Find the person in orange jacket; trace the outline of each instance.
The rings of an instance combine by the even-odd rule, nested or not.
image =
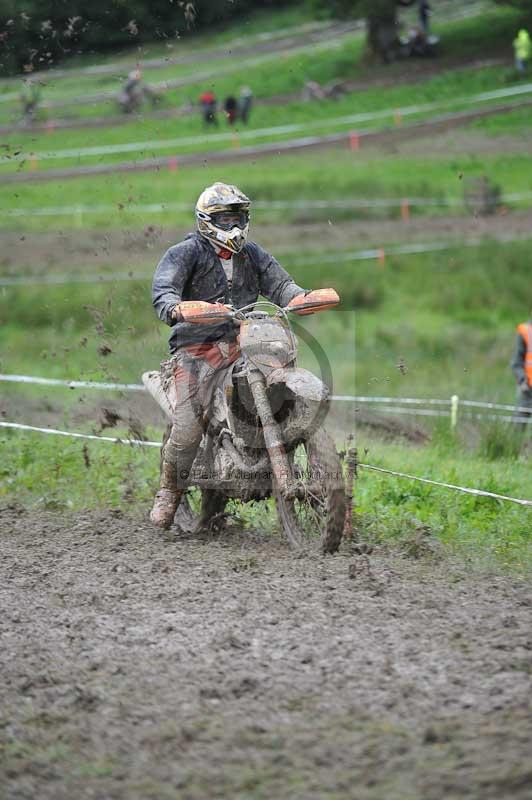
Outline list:
[[[519,407],[526,409],[530,409],[530,412],[525,411],[519,412],[519,416],[528,417],[532,416],[532,314],[530,320],[522,323],[517,326],[517,333],[515,350],[511,365],[512,370],[517,381],[517,400]]]

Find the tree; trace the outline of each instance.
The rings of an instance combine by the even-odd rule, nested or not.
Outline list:
[[[97,52],[157,39],[172,39],[192,31],[218,26],[233,17],[266,7],[287,5],[287,0],[96,0],[90,3],[74,0],[0,0],[0,73],[29,72],[52,66],[59,60],[70,54],[90,51]]]
[[[360,17],[365,18],[367,27],[367,36],[368,48],[372,54],[387,60],[390,49],[397,40],[397,14],[399,8],[413,5],[416,0],[311,0],[316,9],[332,16],[347,17]]]

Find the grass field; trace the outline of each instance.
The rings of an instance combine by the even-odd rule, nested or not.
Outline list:
[[[233,131],[222,128],[212,132],[205,132],[199,117],[191,116],[175,119],[151,119],[147,117],[130,124],[101,129],[61,130],[34,133],[29,140],[27,134],[12,134],[4,137],[3,150],[5,154],[0,160],[0,167],[8,172],[31,168],[30,153],[38,159],[40,170],[72,165],[140,160],[155,156],[178,155],[196,152],[224,150],[239,146],[291,139],[308,135],[322,135],[343,131],[372,129],[393,126],[399,113],[404,124],[429,118],[438,114],[471,109],[470,99],[482,93],[511,88],[507,68],[494,67],[475,71],[453,70],[416,85],[414,90],[408,85],[354,92],[336,101],[303,102],[269,106],[256,106],[250,127],[237,126]],[[475,108],[522,101],[528,94],[516,98],[475,100],[473,104]]]
[[[418,197],[461,203],[465,181],[485,174],[506,193],[530,192],[529,152],[508,146],[526,133],[532,111],[522,109],[473,124],[461,132],[468,147],[450,152],[436,140],[419,140],[419,150],[335,150],[219,165],[123,175],[0,186],[0,228],[8,236],[35,237],[33,256],[24,264],[7,251],[0,255],[1,276],[35,277],[36,285],[0,289],[0,372],[137,383],[142,370],[155,367],[165,354],[167,329],[155,319],[150,303],[150,275],[160,255],[158,243],[146,253],[141,280],[41,286],[37,279],[65,272],[85,277],[129,272],[131,264],[110,260],[92,267],[79,252],[71,267],[39,260],[39,235],[53,233],[75,239],[77,232],[121,231],[142,237],[148,226],[187,226],[195,198],[206,184],[220,178],[236,183],[260,205],[254,213],[256,223],[290,223],[294,232],[274,251],[303,286],[335,285],[343,299],[341,310],[305,322],[305,326],[323,347],[332,366],[335,393],[447,398],[455,392],[464,398],[514,402],[514,385],[509,370],[515,327],[530,311],[529,241],[502,244],[487,238],[483,245],[412,256],[387,256],[384,266],[377,261],[348,261],[343,244],[336,264],[327,245],[313,238],[315,220],[349,223],[377,214],[399,216],[399,208],[375,212],[367,210],[275,208],[275,202]],[[489,500],[470,498],[362,471],[355,493],[360,535],[370,542],[423,545],[424,528],[465,559],[485,559],[521,570],[531,567],[531,511]],[[1,430],[0,500],[61,509],[149,503],[157,475],[158,450],[82,442]],[[448,108],[459,107],[458,97],[514,85],[515,78],[509,65],[470,69],[462,61],[505,53],[519,18],[514,11],[491,7],[482,14],[460,21],[439,21],[437,30],[444,38],[443,71],[426,81],[379,88],[373,84],[334,103],[256,106],[251,124],[256,131],[290,121],[319,133],[339,129],[337,118],[422,103],[448,103]],[[423,425],[431,436],[429,443],[413,445],[397,436],[388,441],[362,426],[358,431],[358,444],[369,463],[518,497],[530,497],[527,437],[491,423],[474,426],[461,421],[456,435],[450,436],[445,423]],[[253,68],[243,60],[237,72],[215,81],[220,96],[245,80],[260,98],[299,90],[308,77],[367,79],[371,69],[361,62],[362,38],[354,33],[333,48],[318,47],[314,53],[299,52],[281,59],[277,53]],[[145,117],[120,126],[3,136],[4,152],[46,151],[199,135],[201,128],[198,118],[156,119]],[[2,418],[32,424],[36,415],[46,425],[88,431],[96,430],[102,402],[127,407],[128,397],[101,398],[68,390],[2,385]],[[292,11],[183,44],[184,55],[196,48],[210,50],[250,32],[268,34],[282,25],[286,31],[308,19]],[[78,84],[86,94],[116,85],[116,76],[58,79],[46,92],[47,97],[66,97]],[[348,251],[394,244],[377,231],[351,243]],[[426,241],[435,240],[430,218],[450,211],[430,205],[414,212],[427,218]],[[196,98],[198,86],[167,94],[168,105]],[[489,136],[492,149],[481,154],[475,151],[475,136]],[[316,370],[315,355],[303,345],[300,363]],[[403,64],[375,70],[377,77],[399,76]],[[158,45],[145,49],[144,58],[176,52]],[[40,170],[77,162],[58,159],[41,162]],[[98,103],[75,112],[96,114],[110,107]],[[252,526],[259,511],[235,509]],[[127,435],[127,413],[116,429],[103,433]],[[146,436],[156,439],[160,433],[149,419]],[[6,102],[0,106],[4,121],[15,109]],[[205,148],[199,139],[186,146],[192,151]],[[31,216],[40,209],[52,209],[52,216]],[[507,204],[508,228],[512,229],[512,204]],[[12,171],[21,165],[3,163],[2,171]],[[75,67],[95,62],[90,58],[77,60]],[[147,215],[143,205],[162,205]],[[257,141],[271,140],[271,134],[257,134]],[[457,239],[450,222],[447,239]],[[452,211],[461,216],[465,210],[458,204]],[[453,58],[462,68],[449,69]],[[215,147],[234,146],[230,140]]]
[[[355,312],[343,311],[307,321],[306,326],[324,347],[332,365],[337,393],[350,393],[448,397],[454,391],[465,397],[513,401],[508,365],[516,311],[515,298],[526,296],[528,243],[509,246],[494,246],[415,259],[396,258],[383,269],[372,265],[358,264],[355,271],[335,271],[334,282]],[[4,293],[1,314],[2,371],[121,381],[139,381],[139,370],[155,365],[165,352],[164,330],[153,318],[148,302],[148,284],[136,283],[112,286],[11,289]],[[371,542],[389,540],[395,546],[415,546],[424,525],[449,548],[465,557],[493,560],[518,569],[530,568],[530,511],[494,501],[474,499],[363,471],[356,494],[361,536]],[[61,508],[119,506],[125,499],[146,504],[154,487],[158,451],[78,442],[15,432],[1,433],[5,454],[1,494],[32,504]],[[473,428],[461,422],[456,438],[448,434],[446,421],[433,428],[433,442],[422,446],[384,443],[364,428],[357,432],[357,442],[369,463],[441,480],[522,497],[528,494],[529,464],[521,434],[510,434],[489,422]],[[99,397],[66,389],[6,387],[3,401],[27,414],[33,409],[62,410],[57,426],[92,431],[98,419]],[[329,268],[317,263],[294,275],[311,286],[327,282]],[[118,409],[127,407],[128,396],[114,396],[103,401]],[[302,364],[316,370],[313,354],[303,347]],[[252,525],[254,510],[236,510]],[[120,427],[105,434],[127,436],[127,431]],[[112,351],[104,357],[98,349],[104,342]],[[160,433],[151,428],[145,434],[156,441]],[[38,331],[38,349],[29,330]],[[489,300],[496,294],[499,300],[496,309]],[[123,329],[125,316],[134,323]]]
[[[172,65],[150,70],[147,79],[152,83],[175,79],[190,79],[193,84],[165,91],[164,102],[165,107],[178,107],[186,103],[195,103],[203,85],[208,84],[220,98],[235,91],[243,83],[250,85],[259,99],[300,91],[308,80],[329,81],[335,79],[363,79],[376,74],[362,62],[363,33],[355,33],[336,40],[290,52],[250,55],[238,59],[238,63],[208,61],[198,64]],[[435,29],[442,39],[442,55],[451,64],[465,53],[472,59],[504,54],[511,56],[510,45],[514,30],[520,19],[515,10],[489,7],[479,15],[464,20],[435,23]],[[121,81],[116,75],[87,75],[72,78],[50,79],[49,85],[44,77],[43,100],[64,101],[78,97],[88,98],[86,104],[69,107],[69,114],[98,115],[112,111],[115,101],[103,103],[90,97],[102,92],[119,92]],[[0,103],[0,121],[6,122],[18,116],[17,100]],[[377,77],[391,79],[405,67],[399,63],[387,69],[377,69]],[[506,67],[502,74],[507,78],[513,77],[511,69]],[[11,83],[4,87],[12,94],[13,88]],[[138,62],[138,54],[132,52],[134,63]],[[284,36],[282,24],[278,33]]]
[[[65,215],[55,211],[53,226],[59,229],[63,226],[96,228],[171,224],[188,225],[191,219],[192,201],[207,183],[227,176],[257,201],[274,201],[271,208],[254,210],[256,220],[296,221],[301,218],[301,209],[275,209],[275,201],[338,200],[382,198],[425,197],[442,201],[462,201],[465,181],[485,174],[505,192],[531,191],[527,168],[529,158],[527,154],[497,153],[481,157],[471,154],[451,156],[436,152],[430,156],[404,156],[352,153],[348,150],[333,150],[327,153],[327,170],[324,174],[322,161],[313,154],[306,156],[274,156],[254,162],[183,168],[175,172],[169,170],[135,173],[119,178],[108,175],[31,184],[5,185],[0,190],[0,204],[8,213],[0,217],[0,226],[20,230],[47,230],[50,226],[49,218],[23,214],[40,209],[65,208]],[[325,210],[314,215],[325,219],[342,217],[341,211]],[[430,206],[416,208],[416,213],[428,214],[441,213],[441,208]],[[141,207],[153,204],[170,205],[147,215]],[[348,210],[348,217],[364,215],[363,211]],[[84,206],[96,206],[88,214],[81,213]],[[12,209],[17,209],[17,217],[9,216]],[[184,206],[181,210],[171,206],[180,203]]]

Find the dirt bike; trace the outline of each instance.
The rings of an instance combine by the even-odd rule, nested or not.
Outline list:
[[[228,318],[239,328],[239,358],[227,369],[222,371],[214,392],[204,435],[190,474],[188,489],[180,501],[174,522],[181,531],[192,532],[221,518],[228,500],[235,499],[244,502],[274,497],[280,523],[290,546],[297,548],[319,535],[322,550],[330,554],[339,548],[343,532],[346,500],[340,459],[332,439],[322,426],[329,405],[329,388],[309,371],[296,366],[297,342],[289,321],[290,313],[307,314],[331,308],[340,302],[335,290],[315,290],[302,297],[299,305],[282,308],[268,301],[259,301],[237,310],[227,306],[191,301],[180,304],[180,309],[185,321],[203,324]],[[143,374],[143,383],[170,418],[173,406],[172,387],[163,390],[160,371]]]

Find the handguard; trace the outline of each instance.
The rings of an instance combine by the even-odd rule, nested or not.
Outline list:
[[[178,308],[184,322],[206,324],[216,323],[224,319],[228,319],[231,314],[231,309],[226,305],[219,303],[211,303],[204,301],[185,301],[179,304]]]
[[[335,290],[331,288],[312,290],[307,294],[302,294],[295,297],[288,304],[287,309],[299,315],[305,315],[327,310],[336,306],[340,301],[339,296]]]

